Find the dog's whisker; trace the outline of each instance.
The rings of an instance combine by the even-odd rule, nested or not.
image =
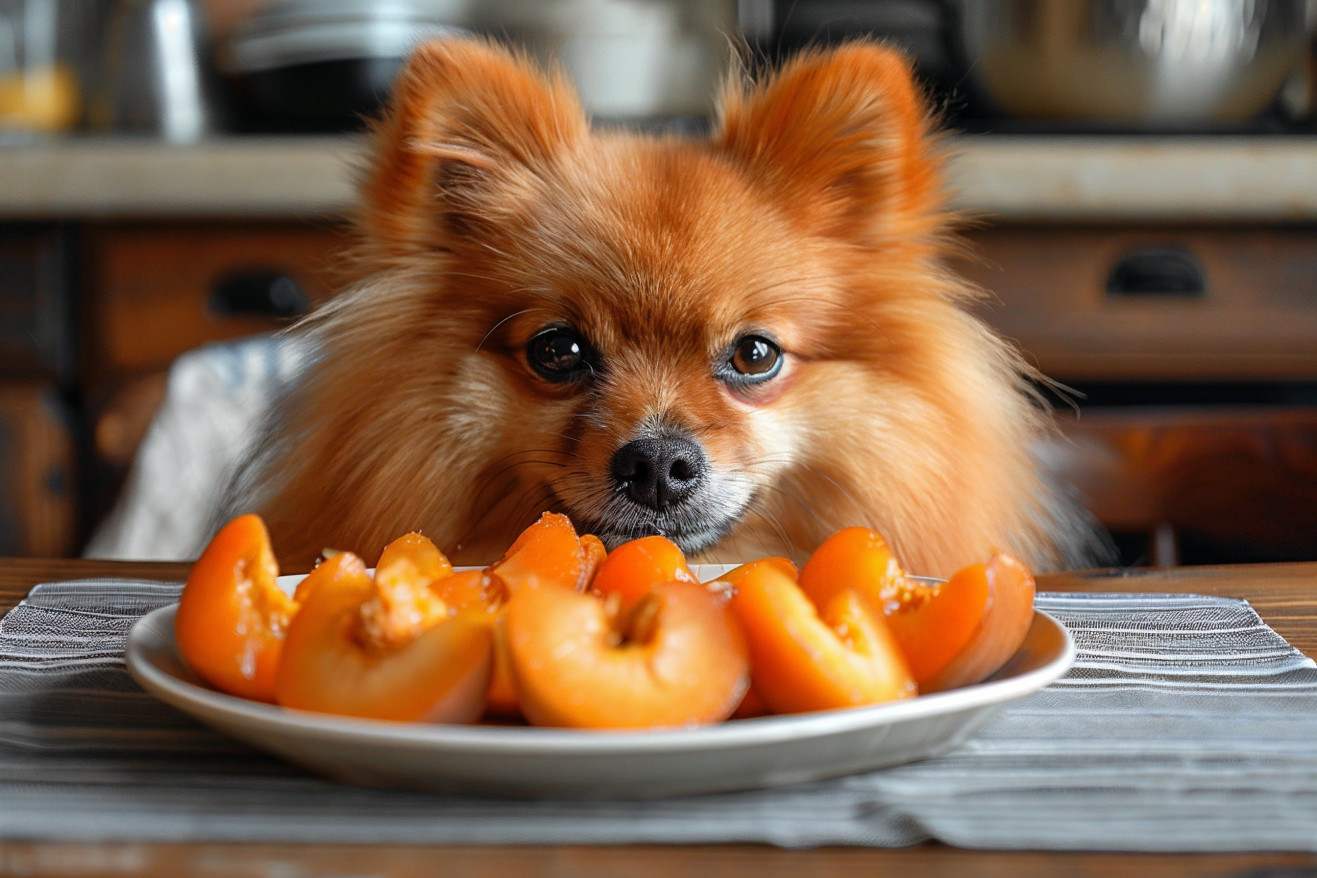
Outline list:
[[[538,491],[526,490],[513,506],[512,521],[530,521],[538,514],[547,511],[551,511],[555,497],[552,491],[542,485]]]
[[[471,508],[474,514],[474,520],[463,537],[462,543],[479,536],[486,522],[498,506],[498,501],[486,502],[486,497],[492,492],[496,498],[506,496],[517,483],[515,476],[502,482],[492,479],[484,482],[471,504]]]
[[[587,425],[607,434],[620,437],[615,426],[601,415],[592,411],[586,410],[575,412],[572,416],[573,421],[579,420],[585,422]]]
[[[475,495],[472,506],[477,509],[486,507],[486,499],[492,490],[502,494],[507,493],[520,479],[515,470],[535,461],[514,459],[525,452],[518,452],[500,458],[487,467],[482,476],[483,483]],[[504,481],[500,481],[505,476],[510,476]],[[489,503],[490,508],[497,504]],[[492,468],[499,465],[498,469]]]
[[[817,522],[825,527],[830,525],[830,521],[811,504],[807,502],[795,492],[780,484],[769,484],[764,486],[764,489],[789,499]]]
[[[576,444],[580,443],[582,437],[570,435],[566,433],[553,431],[548,434]],[[567,452],[559,450],[555,450],[567,457]]]
[[[475,348],[476,351],[480,351],[487,340],[500,328],[505,324],[512,320],[525,314],[544,309],[531,307],[519,310],[512,313],[495,323],[485,334]]]
[[[767,523],[772,530],[777,534],[788,556],[796,555],[798,548],[786,530],[781,524],[779,520],[766,509],[761,506],[756,506],[750,510],[751,514]]]
[[[848,487],[817,467],[807,462],[799,462],[798,466],[825,481],[829,484],[849,502],[853,508],[859,510],[868,508],[866,504],[862,503],[852,492]]]
[[[866,508],[864,504],[844,485],[821,469],[806,461],[768,455],[757,458],[742,465],[741,469],[750,470],[760,467],[771,465],[789,464],[791,467],[806,471],[812,475],[829,484],[856,509]],[[786,490],[782,486],[782,480],[778,480],[776,487],[780,490]]]

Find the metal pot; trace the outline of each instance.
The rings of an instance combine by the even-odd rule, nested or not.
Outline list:
[[[240,22],[219,52],[221,67],[237,97],[242,116],[236,120],[239,127],[268,131],[341,131],[361,128],[364,118],[375,115],[390,90],[392,81],[416,43],[427,38],[451,35],[468,16],[472,0],[272,0],[250,18]]]
[[[1148,127],[1169,127],[1238,122],[1255,116],[1272,104],[1308,45],[1308,23],[1304,0],[963,0],[954,6],[957,36],[970,84],[1007,116],[1030,119],[1076,120]]]

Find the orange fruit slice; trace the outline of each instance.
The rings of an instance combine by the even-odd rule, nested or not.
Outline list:
[[[192,568],[180,597],[174,628],[179,650],[186,664],[209,685],[230,694],[266,702],[274,700],[275,682],[287,627],[298,605],[277,587],[278,568],[265,526],[257,515],[245,515],[230,522],[216,534]]]
[[[669,582],[656,585],[630,608],[623,608],[620,598],[577,593],[564,589],[525,589],[514,592],[507,606],[504,630],[510,663],[523,713],[533,724],[585,728],[649,728],[699,725],[726,720],[742,700],[749,680],[749,661],[744,636],[721,598],[693,582]]]

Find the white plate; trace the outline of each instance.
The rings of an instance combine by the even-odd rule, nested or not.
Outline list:
[[[162,701],[235,738],[322,775],[358,784],[503,796],[573,798],[649,798],[777,786],[873,770],[927,758],[959,745],[1004,704],[1035,692],[1061,676],[1074,661],[1074,644],[1065,629],[1047,615],[1037,611],[1023,646],[992,679],[979,685],[864,708],[730,721],[716,726],[647,732],[595,732],[515,726],[456,726],[364,720],[285,709],[222,694],[205,686],[179,659],[173,629],[176,606],[152,611],[135,624],[127,641],[126,664],[138,683]],[[286,588],[301,577],[281,577]]]

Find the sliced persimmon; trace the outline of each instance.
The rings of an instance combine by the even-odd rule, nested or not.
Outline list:
[[[616,594],[624,605],[630,605],[641,599],[657,584],[670,581],[699,582],[687,565],[684,554],[676,544],[662,536],[650,536],[624,542],[606,556],[594,577],[590,588],[604,596]]]
[[[391,720],[465,723],[478,719],[484,709],[492,661],[491,623],[486,613],[466,611],[433,623],[409,640],[392,631],[382,636],[363,620],[363,609],[376,595],[376,587],[359,557],[345,552],[324,562],[314,573],[324,579],[313,588],[288,629],[276,685],[276,701],[285,707],[351,716]]]
[[[373,593],[362,609],[363,624],[368,628],[367,636],[378,643],[405,643],[451,614],[449,606],[435,594],[431,584],[453,575],[453,566],[432,541],[418,533],[408,533],[390,542],[383,551],[376,566]]]
[[[555,513],[544,512],[538,521],[523,531],[501,559],[488,569],[497,576],[514,592],[523,586],[549,585],[582,591],[592,570],[586,566],[590,559],[567,516]]]
[[[278,568],[263,521],[256,515],[245,515],[230,522],[215,535],[192,568],[181,595],[174,628],[179,650],[186,664],[208,684],[227,693],[261,701],[274,701],[275,681],[287,627],[298,605],[277,586]]]
[[[515,591],[508,603],[504,634],[523,713],[533,724],[585,728],[637,728],[682,727],[726,720],[742,700],[749,678],[749,660],[744,636],[723,600],[696,583],[670,582],[656,585],[627,612],[622,612],[620,599],[561,589],[534,588]]]
[[[1032,623],[1035,583],[1027,567],[1009,555],[998,554],[985,563],[972,565],[957,572],[946,583],[920,587],[898,601],[886,619],[908,659],[922,691],[933,692],[976,683],[993,674],[1020,648]]]
[[[820,544],[800,570],[798,582],[801,588],[817,606],[823,606],[839,593],[849,589],[858,592],[876,610],[885,611],[890,602],[909,587],[907,577],[883,536],[875,531],[862,527],[850,527],[837,532]]]
[[[921,691],[930,692],[978,682],[1001,666],[1020,645],[1032,621],[1033,579],[1022,565],[1005,555],[964,569],[945,582],[922,580],[906,575],[882,536],[871,530],[856,527],[840,531],[821,544],[800,572],[800,586],[818,606],[847,589],[853,589],[876,611],[883,612]]]
[[[768,715],[772,712],[752,684],[747,690],[741,702],[733,713],[731,719],[737,719],[755,718]]]
[[[493,666],[487,698],[487,711],[497,716],[514,717],[520,713],[516,689],[512,679],[505,639],[502,635],[504,611],[508,594],[508,588],[497,575],[481,569],[460,571],[432,583],[431,590],[455,611],[481,611],[487,615],[493,626],[494,643]]]
[[[593,580],[608,553],[605,545],[600,538],[592,534],[582,534],[579,539],[584,558],[582,574],[578,581],[577,591],[583,591],[590,587]]]
[[[501,612],[493,618],[493,667],[487,694],[487,712],[493,717],[514,718],[522,715],[521,701],[512,671],[511,659],[506,637],[506,614]]]
[[[743,625],[751,651],[753,688],[774,713],[795,713],[860,706],[913,696],[917,690],[901,652],[883,619],[852,589],[836,593],[822,608],[816,608],[789,573],[789,568],[771,558],[741,566],[722,578],[734,587],[730,605]]]
[[[492,614],[503,606],[507,597],[507,589],[501,578],[484,569],[468,569],[455,572],[451,575],[431,582],[429,588],[430,594],[454,612],[467,609],[486,610]]]

